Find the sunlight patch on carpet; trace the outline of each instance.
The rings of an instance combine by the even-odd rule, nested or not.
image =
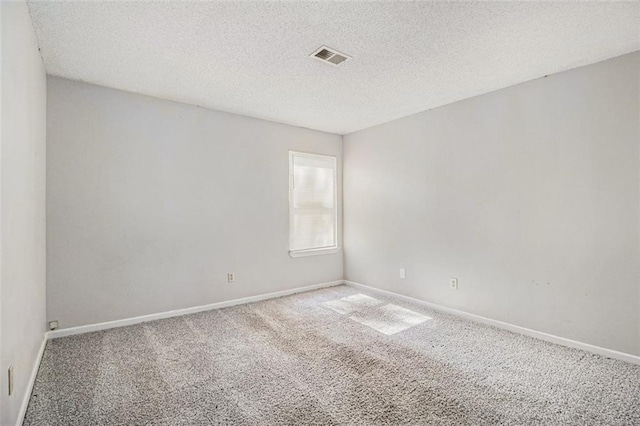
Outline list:
[[[374,307],[383,303],[384,302],[372,297],[362,294],[354,295],[326,302],[323,305],[328,308],[343,315],[349,314],[368,308]]]
[[[386,335],[392,335],[423,323],[432,318],[393,304],[387,304],[383,306],[377,306],[371,309],[357,313],[349,317],[351,319],[359,323],[372,328]]]

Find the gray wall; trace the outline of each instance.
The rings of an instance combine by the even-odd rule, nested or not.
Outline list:
[[[345,273],[346,279],[556,335],[640,356],[639,215],[639,99],[640,53],[636,53],[504,89],[350,134],[344,137]],[[459,291],[449,289],[448,277],[459,278]],[[399,267],[406,268],[406,280],[399,279]]]
[[[48,77],[47,162],[47,317],[59,320],[61,328],[119,319],[200,305],[342,279],[343,271],[342,253],[293,259],[288,254],[288,149],[336,155],[341,168],[342,140],[339,136],[181,104],[68,80]],[[227,272],[235,272],[235,284],[226,283]]]
[[[45,181],[46,77],[26,4],[22,2],[0,2],[2,48],[1,83],[1,147],[0,162],[1,188],[0,195],[2,224],[0,230],[1,255],[0,259],[1,281],[0,310],[1,314],[0,425],[15,424],[45,331]],[[14,394],[7,396],[7,370],[11,364],[14,368]]]

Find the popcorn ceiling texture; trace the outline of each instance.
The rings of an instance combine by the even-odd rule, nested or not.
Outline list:
[[[452,102],[586,64],[640,50],[640,2],[178,2],[71,2],[31,1],[29,6],[48,74],[197,105],[340,134],[344,134]],[[323,43],[354,57],[339,67],[333,67],[307,57]]]
[[[262,302],[48,341],[24,425],[193,425],[216,424],[259,425],[474,425],[489,424],[532,425],[640,425],[640,366],[609,359],[472,322],[387,297],[375,296],[385,303],[392,302],[433,318],[389,337],[326,307],[324,303],[359,293],[355,289],[342,286]],[[363,303],[359,315],[380,306]]]

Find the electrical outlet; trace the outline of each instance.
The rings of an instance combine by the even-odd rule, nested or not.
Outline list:
[[[453,277],[449,279],[449,281],[451,289],[458,290],[458,282],[457,278],[453,278]]]
[[[59,326],[59,322],[56,320],[54,320],[49,322],[49,329],[52,330],[56,330]]]
[[[230,283],[234,282],[235,276],[234,278],[234,273],[230,272],[231,273],[228,273],[227,279],[229,283]]]
[[[8,392],[9,396],[12,395],[14,386],[14,377],[13,366],[10,366],[8,370]]]
[[[405,279],[406,277],[405,269],[403,268],[402,267],[399,271],[399,278],[401,279]]]

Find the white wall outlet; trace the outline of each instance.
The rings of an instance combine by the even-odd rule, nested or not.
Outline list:
[[[8,370],[8,395],[12,395],[14,386],[14,377],[13,366],[11,365]]]
[[[449,281],[451,289],[458,290],[458,279],[453,277],[449,279]]]
[[[399,273],[399,278],[403,279],[407,278],[406,277],[405,269],[404,268],[400,268]]]
[[[56,330],[59,326],[59,322],[56,320],[54,320],[49,322],[49,329],[52,330]]]
[[[231,272],[229,273],[228,273],[227,277],[227,281],[230,283],[234,282],[235,276],[234,277],[234,273]]]

